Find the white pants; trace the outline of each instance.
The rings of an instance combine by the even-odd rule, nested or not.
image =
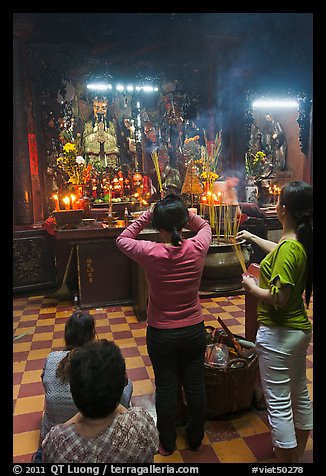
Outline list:
[[[297,446],[295,429],[308,430],[313,429],[313,415],[312,404],[309,396],[306,379],[306,359],[307,351],[311,338],[311,332],[281,327],[269,327],[260,325],[256,337],[256,343],[261,381],[266,403],[273,445],[280,448],[293,448]]]

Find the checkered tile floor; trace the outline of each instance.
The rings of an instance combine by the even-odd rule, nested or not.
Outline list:
[[[13,345],[13,385],[14,405],[13,428],[13,463],[30,462],[32,454],[38,449],[40,424],[44,403],[44,393],[40,375],[45,359],[51,350],[61,349],[64,344],[63,336],[65,323],[72,311],[72,302],[61,302],[41,296],[15,297],[13,307],[14,340]],[[206,421],[205,435],[202,448],[195,452],[188,450],[184,434],[184,427],[178,427],[177,450],[169,457],[155,456],[155,463],[274,463],[274,459],[266,412],[252,408],[244,412]],[[134,388],[132,400],[133,405],[141,406],[149,410],[155,415],[153,400],[154,386],[153,370],[146,349],[145,335],[146,323],[138,321],[134,314],[132,306],[99,308],[90,310],[96,321],[96,327],[99,338],[113,339],[119,346],[125,358],[129,377],[132,379]],[[205,320],[205,324],[220,327],[217,321],[217,316],[221,317],[233,333],[244,336],[244,322],[245,304],[243,295],[236,296],[202,299]],[[311,343],[307,360],[307,376],[311,398],[313,387],[313,347]],[[305,462],[312,463],[313,434],[311,432],[305,455]],[[312,304],[308,314],[312,320]]]

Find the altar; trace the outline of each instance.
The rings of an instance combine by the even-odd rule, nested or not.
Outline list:
[[[100,226],[58,231],[55,240],[58,283],[58,289],[53,295],[59,298],[70,294],[71,300],[75,294],[82,309],[111,306],[132,305],[138,320],[146,320],[147,292],[145,271],[123,254],[117,247],[115,242],[122,229],[113,227],[104,228]],[[159,239],[158,233],[152,229],[144,229],[140,234],[140,239],[155,241]],[[183,235],[188,238],[193,233],[185,229]]]

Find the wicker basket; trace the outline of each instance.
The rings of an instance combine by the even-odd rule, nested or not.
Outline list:
[[[207,418],[213,419],[222,415],[236,412],[247,409],[251,406],[253,398],[255,381],[258,368],[258,358],[256,354],[250,361],[246,359],[239,358],[231,359],[225,368],[213,367],[205,363],[205,380],[207,399]],[[238,367],[234,368],[237,365],[242,365]]]

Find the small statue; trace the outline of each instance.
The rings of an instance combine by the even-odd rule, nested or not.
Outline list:
[[[178,170],[179,169],[174,168],[167,164],[164,169],[162,174],[163,190],[165,194],[165,195],[171,193],[178,194],[178,196],[181,192],[181,188],[182,186],[180,174]]]

